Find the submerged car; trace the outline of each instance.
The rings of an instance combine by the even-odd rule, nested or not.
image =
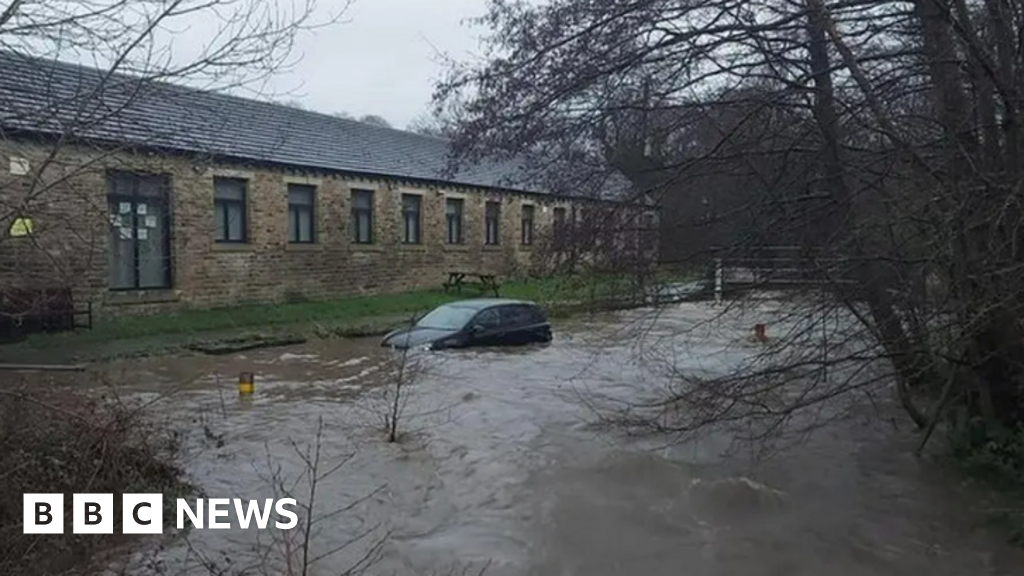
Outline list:
[[[425,348],[433,350],[474,346],[519,345],[540,342],[550,342],[552,338],[551,327],[544,312],[533,302],[508,299],[482,299],[460,301],[440,306],[426,315],[410,328],[393,331],[383,338],[381,345],[397,348]]]

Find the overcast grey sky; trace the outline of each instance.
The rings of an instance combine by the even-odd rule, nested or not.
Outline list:
[[[403,128],[416,116],[427,110],[434,82],[442,70],[438,50],[463,61],[479,54],[478,39],[484,31],[461,21],[484,14],[487,0],[356,0],[345,16],[345,21],[330,28],[304,34],[296,45],[296,56],[302,59],[292,71],[279,75],[270,82],[273,93],[290,92],[279,99],[300,101],[307,108],[327,113],[345,111],[357,116],[372,114],[382,116],[396,127]],[[343,5],[345,0],[319,0],[319,10],[326,13]]]
[[[286,24],[307,7],[305,0],[253,0],[213,2],[203,10],[205,0],[191,0],[165,18],[165,3],[122,4],[120,0],[103,0],[94,4],[65,0],[66,4],[25,3],[23,18],[48,23],[62,22],[68,10],[84,19],[79,24],[101,26],[94,36],[78,35],[79,42],[64,42],[50,30],[44,36],[5,37],[5,42],[37,55],[106,69],[117,61],[122,71],[165,79],[203,89],[225,90],[243,96],[299,103],[302,107],[326,113],[345,112],[354,116],[378,115],[397,128],[405,128],[415,118],[427,113],[435,83],[445,69],[444,58],[462,62],[480,58],[480,38],[488,31],[467,21],[485,14],[488,0],[315,0],[317,10],[306,24],[322,24],[342,12],[340,21],[328,26],[298,32],[291,59],[296,65],[269,78],[262,77],[260,66],[250,66],[251,77],[218,74],[223,71],[215,66],[193,67],[213,53],[221,63],[233,61],[221,52],[225,47],[261,50],[268,49],[255,40],[233,44],[233,39],[253,37],[251,26]],[[161,24],[145,42],[128,42],[159,18]],[[114,22],[104,21],[97,6],[116,6]],[[123,44],[118,38],[130,30],[130,37]],[[124,49],[131,48],[126,59]]]

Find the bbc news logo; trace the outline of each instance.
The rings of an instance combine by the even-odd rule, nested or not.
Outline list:
[[[185,498],[176,500],[176,526],[180,531],[186,527],[186,521],[196,529],[231,529],[230,515],[233,511],[239,528],[246,529],[253,524],[261,530],[270,527],[272,513],[276,511],[277,519],[272,523],[275,528],[285,530],[294,529],[298,524],[298,516],[293,509],[298,505],[294,498],[266,499],[262,501],[221,498],[197,499],[193,507]],[[114,534],[114,494],[73,494],[71,516],[73,534]],[[121,534],[163,534],[163,494],[123,494],[121,500],[122,519]],[[24,494],[24,534],[63,534],[65,527],[64,494]]]

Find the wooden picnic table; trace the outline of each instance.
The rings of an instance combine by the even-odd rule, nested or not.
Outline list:
[[[497,275],[476,272],[454,271],[448,272],[448,279],[443,285],[446,293],[453,289],[460,295],[467,278],[475,279],[475,282],[470,282],[478,285],[484,292],[493,292],[495,298],[499,296],[500,285],[497,279]]]

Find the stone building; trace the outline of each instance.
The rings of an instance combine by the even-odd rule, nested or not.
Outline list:
[[[0,54],[0,225],[5,234],[0,245],[0,285],[4,290],[65,287],[103,316],[247,303],[310,299],[438,287],[449,270],[483,271],[508,276],[544,267],[535,253],[538,241],[582,206],[626,206],[616,202],[539,193],[513,164],[485,163],[450,171],[447,141],[279,105],[103,73],[94,69],[7,54]]]

